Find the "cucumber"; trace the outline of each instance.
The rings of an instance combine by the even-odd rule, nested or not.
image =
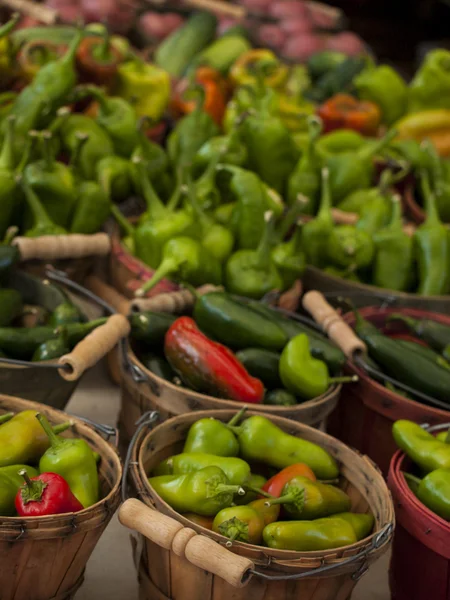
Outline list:
[[[223,74],[227,74],[229,70],[236,60],[243,54],[251,49],[251,45],[246,38],[238,35],[228,35],[215,41],[197,55],[190,67],[191,68],[204,65],[208,66]]]
[[[216,32],[217,20],[213,14],[208,12],[199,12],[190,17],[184,25],[176,30],[163,41],[156,50],[154,56],[154,61],[156,65],[168,72],[172,76],[177,78],[182,76],[194,58],[213,41]]]

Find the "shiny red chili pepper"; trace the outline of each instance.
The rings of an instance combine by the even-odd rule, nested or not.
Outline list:
[[[294,477],[301,476],[306,477],[312,481],[317,481],[314,473],[305,463],[296,463],[285,468],[266,482],[262,488],[262,490],[277,498],[281,496],[285,485],[291,481]]]
[[[232,400],[248,403],[261,403],[264,395],[264,387],[260,380],[250,376],[244,367],[232,352],[226,347],[209,339],[198,328],[193,319],[189,317],[181,317],[174,322],[166,334],[164,350],[168,361],[186,385],[197,391]]]
[[[327,132],[342,128],[354,130],[364,135],[370,136],[376,134],[381,120],[381,113],[379,107],[371,101],[360,101],[352,96],[345,94],[337,94],[331,98],[320,107],[317,112],[318,116],[322,119],[324,132]]]
[[[36,477],[30,479],[26,471],[20,471],[20,474],[24,477],[25,483],[19,490],[16,496],[15,503],[16,510],[19,516],[28,517],[42,516],[76,512],[83,510],[83,506],[77,499],[71,491],[69,486],[65,479],[59,475],[54,473],[43,473]]]

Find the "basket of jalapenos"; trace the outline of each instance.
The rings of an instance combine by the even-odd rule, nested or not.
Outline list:
[[[117,432],[108,426],[93,424],[41,404],[10,396],[0,395],[0,551],[3,555],[0,582],[2,600],[47,600],[51,598],[72,599],[83,582],[85,566],[96,544],[119,505],[122,468],[116,449],[107,439]]]
[[[264,590],[266,596],[279,594],[280,586],[289,585],[291,597],[314,598],[318,593],[323,600],[348,599],[359,577],[389,548],[394,528],[393,504],[383,478],[372,462],[329,436],[306,425],[276,416],[266,416],[244,409],[237,414],[231,410],[212,410],[181,415],[164,422],[148,432],[146,428],[157,420],[157,413],[148,413],[134,438],[128,454],[130,493],[139,493],[139,499],[128,499],[121,507],[119,518],[121,523],[143,534],[143,552],[135,556],[139,577],[141,597],[146,599],[173,594],[187,599],[194,581],[200,598],[210,598],[212,593],[244,600]]]

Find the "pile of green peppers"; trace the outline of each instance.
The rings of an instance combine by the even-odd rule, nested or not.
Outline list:
[[[246,378],[253,377],[260,381],[265,390],[264,397],[258,400],[268,405],[291,406],[322,395],[334,384],[352,379],[338,376],[345,361],[345,355],[334,344],[319,332],[299,321],[291,320],[277,311],[257,301],[242,302],[224,292],[211,292],[198,297],[193,310],[193,318],[204,335],[235,352]],[[160,378],[173,382],[181,380],[183,384],[200,392],[204,391],[204,379],[208,376],[208,389],[210,394],[221,397],[219,378],[232,377],[225,372],[216,373],[216,387],[212,375],[208,374],[206,366],[220,356],[223,346],[218,349],[206,340],[201,350],[197,348],[197,360],[181,371],[177,372],[178,359],[174,365],[174,352],[180,352],[168,346],[166,334],[177,321],[177,316],[162,313],[147,312],[134,314],[130,317],[131,335],[135,351],[145,367]],[[192,344],[187,336],[183,341],[184,351]]]
[[[398,447],[411,459],[418,470],[418,474],[404,473],[405,478],[411,490],[422,503],[434,513],[446,521],[450,521],[450,437],[447,431],[440,432],[436,437],[415,423],[405,420],[399,420],[393,424],[393,436]]]
[[[153,492],[157,494],[174,509],[193,522],[233,540],[279,549],[302,551],[322,550],[349,545],[368,536],[374,527],[373,515],[351,513],[351,499],[341,488],[326,482],[338,483],[339,472],[337,463],[329,453],[318,445],[288,434],[263,416],[253,416],[238,424],[245,409],[227,423],[214,419],[200,419],[190,427],[181,453],[168,458],[156,466],[148,480]]]
[[[17,413],[5,413],[0,416],[0,516],[17,516],[15,502],[17,493],[26,487],[21,472],[25,471],[28,478],[35,478],[40,473],[55,473],[64,478],[73,494],[83,508],[88,508],[100,500],[100,489],[97,463],[100,458],[83,439],[62,437],[58,435],[73,426],[71,422],[63,423],[52,427],[44,416],[31,409]],[[54,514],[47,511],[48,502],[42,502],[43,515]]]

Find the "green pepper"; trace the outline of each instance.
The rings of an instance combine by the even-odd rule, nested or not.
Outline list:
[[[267,504],[271,506],[281,504],[291,519],[302,520],[310,520],[317,519],[332,515],[341,512],[347,512],[350,508],[351,502],[349,496],[342,490],[334,486],[318,482],[311,481],[308,477],[296,476],[289,481],[284,487],[281,496],[277,498],[267,500]]]
[[[306,265],[306,258],[304,250],[303,252],[302,228],[300,224],[296,224],[294,232],[291,237],[287,242],[279,243],[273,248],[271,256],[273,261],[279,272],[284,284],[284,289],[290,288],[304,273]]]
[[[328,259],[335,265],[342,268],[347,268],[353,266],[357,269],[370,266],[373,260],[375,251],[374,244],[370,235],[364,231],[357,228],[351,225],[339,225],[334,227],[328,239],[327,247]]]
[[[426,140],[421,146],[422,150],[426,155],[429,166],[429,171],[433,190],[435,194],[437,207],[440,218],[446,223],[450,222],[450,169],[448,166],[448,162],[439,156],[434,145],[430,141]]]
[[[242,139],[247,148],[249,167],[264,181],[278,192],[283,193],[289,176],[295,167],[296,153],[291,136],[279,116],[275,115],[271,109],[274,91],[268,88],[265,95],[262,99],[259,106],[254,113],[249,115],[242,127]]]
[[[173,165],[178,165],[183,167],[191,165],[195,158],[196,154],[207,141],[219,133],[218,128],[211,116],[203,110],[204,94],[204,90],[199,90],[199,96],[195,110],[181,119],[171,133],[167,141],[168,155]]]
[[[218,223],[226,226],[230,226],[231,221],[233,217],[233,213],[236,208],[237,204],[236,202],[229,202],[219,206],[213,211],[214,217]]]
[[[206,169],[209,163],[219,155],[222,162],[226,164],[241,167],[245,166],[248,154],[245,146],[239,139],[237,126],[229,131],[226,135],[216,136],[211,138],[202,145],[196,154],[193,163],[194,169],[202,171]],[[226,145],[227,149],[222,156],[222,150]]]
[[[354,529],[357,540],[359,541],[366,538],[372,531],[374,526],[375,520],[372,514],[353,513],[349,512],[344,512],[342,513],[334,514],[332,518],[337,518],[342,519],[349,523]]]
[[[265,294],[272,290],[283,290],[283,281],[275,265],[271,256],[271,252],[273,228],[273,212],[267,211],[264,218],[266,222],[264,233],[256,250],[240,250],[234,253],[229,259],[226,265],[226,286],[228,291],[235,294],[251,298],[258,299],[262,298]]]
[[[176,373],[175,373],[166,359],[159,355],[151,353],[147,353],[139,357],[143,365],[155,375],[167,381],[173,382],[174,378],[176,377]]]
[[[193,473],[181,475],[166,475],[148,478],[149,484],[160,497],[179,513],[192,512],[205,516],[214,516],[222,509],[231,505],[234,493],[246,493],[239,485],[231,485],[227,477],[219,467],[209,466]]]
[[[303,208],[304,213],[310,215],[315,215],[321,187],[321,177],[320,175],[321,163],[316,150],[317,143],[322,130],[321,120],[316,117],[309,117],[308,122],[309,139],[308,145],[290,176],[288,182],[288,203],[292,205],[297,200],[300,195],[306,197],[308,201]]]
[[[30,410],[20,412],[4,423],[4,414],[0,419],[0,467],[4,467],[21,463],[37,463],[42,455],[49,448],[49,440],[36,420],[36,411]],[[69,428],[72,424],[69,422],[54,427],[54,433],[61,433]]]
[[[92,234],[97,232],[109,216],[111,208],[111,203],[109,197],[100,184],[94,181],[84,181],[78,170],[78,161],[82,148],[89,138],[88,134],[81,134],[77,134],[78,144],[74,149],[71,159],[71,166],[77,182],[78,197],[77,202],[70,226],[70,233]]]
[[[408,473],[403,473],[410,487],[414,487],[414,493],[421,502],[428,508],[440,517],[450,522],[450,468],[440,468],[428,473],[422,480]]]
[[[154,269],[160,265],[165,244],[170,242],[177,236],[189,235],[194,226],[192,216],[185,211],[176,211],[164,205],[156,193],[149,178],[144,162],[136,158],[134,162],[136,169],[139,186],[147,205],[147,210],[141,217],[134,236],[136,248],[136,256]],[[192,250],[193,255],[197,250]]]
[[[116,205],[112,203],[111,210],[111,214],[121,230],[125,235],[121,240],[123,246],[127,249],[130,254],[135,255],[135,229],[129,221],[124,216]]]
[[[329,237],[333,230],[333,220],[331,212],[331,198],[329,172],[325,167],[322,171],[322,192],[319,210],[316,217],[302,226],[302,243],[306,253],[307,263],[317,267],[321,267],[325,266],[326,260],[326,248]]]
[[[450,369],[450,365],[448,361],[442,356],[427,346],[424,346],[414,341],[407,340],[397,339],[397,343],[404,347],[415,351],[426,357],[434,363],[438,365],[447,369]]]
[[[413,237],[416,249],[419,277],[419,284],[418,293],[424,295],[444,295],[450,292],[450,236],[446,227],[442,224],[437,211],[435,194],[431,191],[429,177],[426,171],[422,171],[422,192],[425,199],[426,211],[426,221],[416,229]]]
[[[311,399],[320,396],[326,392],[332,384],[337,383],[352,381],[352,377],[340,377],[330,378],[326,363],[311,356],[308,337],[305,333],[302,333],[291,339],[285,347],[281,355],[279,366],[279,374],[282,382],[285,388],[294,394],[300,396],[305,399]]]
[[[380,199],[386,203],[391,202],[392,198],[391,189],[394,184],[404,178],[410,168],[406,165],[403,165],[399,173],[394,174],[390,169],[386,169],[382,172],[379,183],[374,187],[367,189],[359,189],[354,191],[338,204],[338,208],[347,212],[352,212],[358,214],[360,218],[370,216],[370,206],[373,201],[375,207],[380,203]]]
[[[83,323],[86,319],[81,311],[61,289],[59,290],[65,297],[65,301],[58,305],[52,312],[49,317],[47,324],[55,328],[62,326],[65,326],[71,323]]]
[[[403,231],[402,210],[401,202],[399,197],[394,196],[391,222],[388,226],[375,233],[373,239],[375,246],[375,259],[373,273],[373,281],[374,285],[388,289],[406,292],[410,287],[412,281],[414,258],[413,239]]]
[[[55,160],[51,142],[52,136],[50,132],[32,132],[39,140],[41,148],[41,159],[28,165],[24,171],[23,178],[41,200],[44,207],[50,218],[58,225],[65,228],[68,226],[77,202],[77,192],[73,175],[69,167]],[[27,217],[24,225],[27,227]]]
[[[398,313],[392,313],[389,317],[388,321],[399,321],[406,326],[409,330],[422,339],[439,353],[442,353],[445,348],[450,344],[450,326],[428,319],[417,319]]]
[[[84,92],[95,99],[99,105],[99,112],[96,118],[97,123],[107,132],[113,144],[115,152],[122,157],[129,158],[136,147],[138,143],[138,133],[136,127],[136,122],[137,118],[135,108],[124,98],[107,96],[101,89],[94,86],[84,86],[80,90],[84,96]]]
[[[93,452],[85,440],[72,438],[63,438],[55,434],[48,421],[44,415],[38,413],[36,416],[50,442],[50,447],[41,457],[39,463],[39,469],[41,473],[48,472],[56,473],[64,478],[68,484],[72,492],[82,505],[87,508],[97,503],[100,496],[100,488],[96,460]]]
[[[225,474],[232,485],[244,485],[250,479],[250,467],[245,461],[239,458],[231,457],[222,457],[211,454],[195,452],[196,453],[184,453],[173,456],[163,461],[157,466],[153,472],[154,476],[165,475],[180,475],[198,471],[206,467],[212,466],[219,467]]]
[[[0,468],[0,516],[4,517],[16,515],[15,502],[16,495],[23,483],[23,477],[19,476],[19,471],[25,470],[29,477],[36,477],[38,474],[37,470],[27,465],[17,464]]]
[[[450,468],[450,446],[444,442],[437,439],[430,433],[415,423],[405,420],[399,420],[394,423],[392,430],[394,439],[398,447],[410,457],[420,468],[426,474],[441,468]]]
[[[13,213],[17,199],[17,184],[14,171],[15,163],[14,158],[13,143],[15,131],[15,123],[16,117],[11,116],[6,119],[6,131],[0,154],[0,204],[2,208],[0,215],[0,237],[3,237],[11,223],[13,217]]]
[[[152,182],[158,194],[165,194],[170,187],[171,181],[171,176],[168,171],[169,165],[169,159],[163,147],[150,139],[146,133],[149,126],[149,118],[143,118],[139,121],[138,130],[138,137],[137,144],[131,156],[132,163],[137,158],[144,161],[147,171],[148,176]]]
[[[263,403],[267,405],[278,406],[294,406],[299,403],[296,397],[291,393],[284,389],[273,389],[265,394]]]
[[[263,462],[273,467],[281,469],[296,463],[305,463],[312,469],[318,478],[326,480],[335,479],[339,473],[338,465],[333,457],[325,450],[316,444],[286,433],[264,416],[253,416],[243,421],[240,426],[229,426],[238,439],[241,457],[245,460]]]
[[[431,109],[450,109],[450,51],[443,49],[436,49],[427,53],[425,59],[409,85],[408,96],[408,112],[413,113]]]
[[[239,452],[239,445],[235,436],[223,423],[215,419],[207,418],[203,418],[192,424],[188,432],[183,449],[183,453],[196,453],[196,452],[213,454],[217,456],[232,457],[237,456]]]
[[[271,321],[264,315],[258,314],[246,305],[235,300],[226,293],[218,292],[210,292],[197,298],[193,313],[194,318],[199,327],[208,335],[231,348],[242,349],[250,347],[263,348],[270,350],[281,350],[287,342],[287,336],[278,324]]]
[[[258,491],[263,487],[266,482],[266,478],[260,475],[256,474],[251,474],[244,488],[245,490],[245,495],[236,495],[234,498],[234,504],[239,505],[246,505],[253,501],[257,500],[259,495]]]
[[[381,109],[382,121],[389,126],[405,114],[407,106],[408,89],[406,84],[402,77],[391,67],[387,65],[382,65],[378,66],[370,65],[355,77],[353,83],[356,89],[358,96],[361,100],[367,100],[373,102]]]
[[[37,237],[49,235],[63,235],[67,233],[66,229],[54,223],[54,222],[49,216],[36,194],[28,183],[23,178],[20,183],[25,195],[26,201],[32,215],[34,221],[34,225],[24,233],[26,237]]]
[[[251,375],[261,380],[266,388],[271,389],[281,387],[282,383],[278,373],[278,369],[280,358],[280,354],[271,350],[259,348],[248,348],[237,352],[236,356],[250,374]]]
[[[353,526],[344,519],[335,517],[330,517],[309,521],[299,521],[277,522],[267,525],[263,532],[263,536],[265,545],[272,549],[298,551],[321,551],[344,547],[356,543],[357,539]]]
[[[390,142],[397,133],[395,130],[390,130],[383,138],[372,145],[363,147],[355,151],[351,151],[328,155],[324,161],[329,170],[330,176],[330,186],[332,199],[334,204],[338,203],[355,190],[361,188],[368,188],[372,181],[374,174],[374,169],[373,158],[383,150]]]
[[[356,151],[362,148],[367,142],[366,138],[356,131],[345,129],[338,129],[321,136],[316,145],[318,153],[325,157],[326,155],[344,152]]]
[[[0,288],[0,327],[6,327],[17,317],[22,313],[23,305],[21,294],[16,289]]]
[[[132,192],[133,185],[132,176],[132,167],[129,161],[119,156],[109,155],[99,159],[96,164],[95,173],[95,178],[105,195],[113,202],[120,202],[128,199]]]
[[[372,236],[385,227],[389,222],[391,215],[391,207],[388,198],[381,195],[371,198],[362,208],[360,216],[356,225],[356,229],[367,233]]]
[[[57,337],[54,327],[48,326],[39,326],[34,328],[0,327],[0,348],[12,358],[29,360],[38,346],[43,343],[51,339]],[[75,323],[67,325],[67,329],[69,338],[69,345],[71,349],[80,341],[98,326],[102,325],[106,322],[106,318],[99,318],[99,319],[84,323]]]
[[[146,311],[144,312],[134,313],[130,315],[129,320],[131,328],[131,337],[136,340],[142,343],[145,347],[150,348],[162,349],[164,345],[164,339],[167,332],[177,317],[171,314],[159,312]]]
[[[78,31],[73,38],[67,51],[63,57],[49,63],[40,69],[33,80],[19,95],[13,105],[11,113],[17,117],[15,128],[15,153],[19,157],[23,150],[23,144],[28,132],[34,128],[44,128],[52,118],[56,110],[66,101],[76,82],[76,74],[74,65],[76,52],[83,35],[82,31]]]
[[[329,72],[331,72],[345,61],[347,57],[345,53],[328,50],[323,51],[312,54],[308,59],[306,63],[307,68],[310,75],[313,79],[317,79]]]
[[[85,133],[90,137],[81,150],[78,163],[80,172],[85,179],[90,180],[95,180],[99,161],[103,158],[114,154],[114,147],[108,135],[96,122],[96,121],[85,115],[79,114],[72,114],[63,120],[60,127],[61,137],[62,142],[65,149],[72,153],[78,144],[78,134]]]
[[[213,531],[219,533],[232,540],[239,541],[251,544],[260,544],[262,540],[262,535],[265,525],[263,517],[253,508],[249,506],[234,506],[222,509],[215,517],[213,524]]]
[[[159,266],[151,277],[134,293],[138,296],[142,296],[168,275],[176,276],[180,280],[190,283],[191,285],[198,286],[208,283],[219,285],[222,277],[221,272],[221,266],[218,260],[208,253],[197,241],[187,237],[179,236],[170,240],[164,245],[162,255],[162,260]]]
[[[32,362],[36,362],[56,359],[71,351],[68,345],[68,337],[67,330],[63,327],[59,327],[56,331],[58,337],[49,340],[40,345],[35,351],[32,357]]]

